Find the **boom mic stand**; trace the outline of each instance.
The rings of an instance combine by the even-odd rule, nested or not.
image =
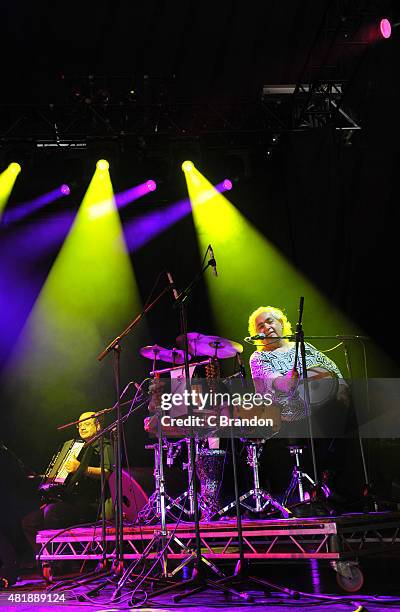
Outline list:
[[[314,439],[310,396],[308,382],[306,361],[305,350],[304,333],[302,325],[302,321],[304,306],[304,297],[301,295],[299,303],[299,317],[297,325],[296,323],[295,342],[295,349],[294,372],[298,372],[297,368],[299,352],[300,348],[300,353],[302,369],[302,377],[304,385],[304,399],[305,409],[308,425],[308,429],[314,477],[314,481],[316,484],[316,488],[318,491],[318,473]]]
[[[115,574],[118,575],[123,567],[123,527],[122,482],[122,424],[120,394],[120,362],[121,342],[132,330],[139,322],[160,300],[171,288],[167,285],[151,303],[113,340],[108,345],[97,357],[100,362],[111,352],[113,352],[113,368],[117,400],[115,405],[116,409],[116,427],[115,470],[116,477],[115,528],[115,557],[114,566]]]
[[[195,567],[191,578],[174,584],[158,590],[152,593],[152,598],[168,591],[183,587],[193,587],[184,593],[175,596],[173,601],[178,602],[188,596],[204,591],[209,588],[238,597],[245,601],[249,602],[249,596],[245,593],[241,593],[216,581],[213,581],[205,577],[201,548],[200,526],[198,496],[198,486],[194,472],[193,481],[194,517],[195,535]],[[174,296],[180,315],[180,330],[184,340],[184,364],[186,383],[186,389],[188,392],[188,397],[191,397],[191,386],[189,365],[189,361],[187,317],[187,302],[190,297],[192,290],[197,284],[204,273],[211,266],[215,271],[216,263],[209,246],[206,255],[210,250],[210,258],[208,262],[197,274],[185,290],[180,293],[174,288]],[[196,453],[192,417],[191,420],[189,443],[190,462],[194,467],[196,463]],[[193,415],[193,407],[189,402],[188,409],[188,413],[191,418]]]

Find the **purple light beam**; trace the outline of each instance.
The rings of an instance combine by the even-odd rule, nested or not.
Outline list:
[[[17,221],[29,215],[33,212],[56,200],[66,196],[70,194],[70,189],[68,185],[64,184],[57,188],[30,201],[19,204],[16,205],[16,208],[7,209],[3,215],[2,224],[4,225],[8,225]]]

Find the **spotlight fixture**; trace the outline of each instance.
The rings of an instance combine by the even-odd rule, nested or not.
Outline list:
[[[224,190],[231,190],[232,188],[232,183],[230,179],[225,179],[222,185]]]
[[[67,184],[63,184],[62,186],[61,184],[60,190],[63,195],[69,195],[70,193],[70,188]]]
[[[391,22],[386,18],[382,18],[384,19],[381,19],[379,27],[382,37],[386,39],[390,38],[392,29]]]
[[[149,180],[146,182],[146,186],[148,190],[149,191],[155,191],[157,187],[156,182],[153,180]]]
[[[98,160],[96,164],[96,168],[101,171],[105,171],[109,169],[109,163],[107,160],[101,159],[99,160]]]
[[[12,174],[19,174],[21,171],[21,167],[19,163],[13,162],[9,164],[8,169]]]
[[[194,166],[192,162],[187,160],[182,163],[182,170],[185,172],[190,172],[193,170]]]

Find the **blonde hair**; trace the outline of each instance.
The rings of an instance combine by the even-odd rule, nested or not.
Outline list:
[[[257,335],[256,320],[259,315],[265,312],[270,312],[274,317],[282,322],[283,328],[282,335],[287,336],[292,334],[292,327],[290,322],[287,317],[282,310],[272,306],[261,306],[254,311],[253,311],[249,317],[248,324],[248,329],[250,336]],[[257,350],[263,350],[264,347],[261,345],[256,345]]]

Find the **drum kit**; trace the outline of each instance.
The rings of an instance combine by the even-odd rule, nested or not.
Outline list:
[[[211,435],[195,436],[195,466],[190,459],[188,435],[179,440],[171,440],[171,437],[182,437],[183,428],[176,429],[169,427],[167,437],[160,426],[161,412],[157,395],[157,383],[153,383],[153,399],[150,403],[151,407],[155,396],[158,407],[152,409],[153,414],[145,419],[145,430],[159,438],[158,443],[146,445],[146,449],[154,451],[154,492],[139,513],[138,522],[142,524],[148,524],[159,521],[162,512],[161,497],[163,497],[165,512],[176,519],[176,513],[192,518],[194,513],[193,479],[195,470],[200,486],[198,501],[202,521],[217,520],[232,509],[236,505],[234,500],[221,508],[220,493],[226,457],[226,451],[219,448],[218,430]],[[214,335],[207,335],[196,332],[188,332],[187,337],[189,358],[192,374],[198,366],[204,366],[208,384],[212,385],[220,375],[220,360],[237,359],[243,351],[243,347],[240,343]],[[283,505],[260,486],[259,469],[259,459],[266,439],[241,438],[247,455],[247,464],[252,470],[252,488],[240,497],[240,504],[248,510],[257,514],[270,510],[286,517],[291,513]],[[140,348],[140,355],[152,361],[152,369],[149,374],[155,382],[163,375],[184,375],[183,367],[185,338],[181,335],[177,337],[176,341],[179,348],[168,349],[156,344]],[[164,457],[168,467],[172,466],[177,457],[182,454],[186,455],[181,466],[187,471],[187,489],[174,500],[164,488]],[[239,366],[238,371],[222,380],[228,386],[230,380],[239,378],[244,388],[246,384],[243,369]],[[159,369],[159,361],[171,366]]]

